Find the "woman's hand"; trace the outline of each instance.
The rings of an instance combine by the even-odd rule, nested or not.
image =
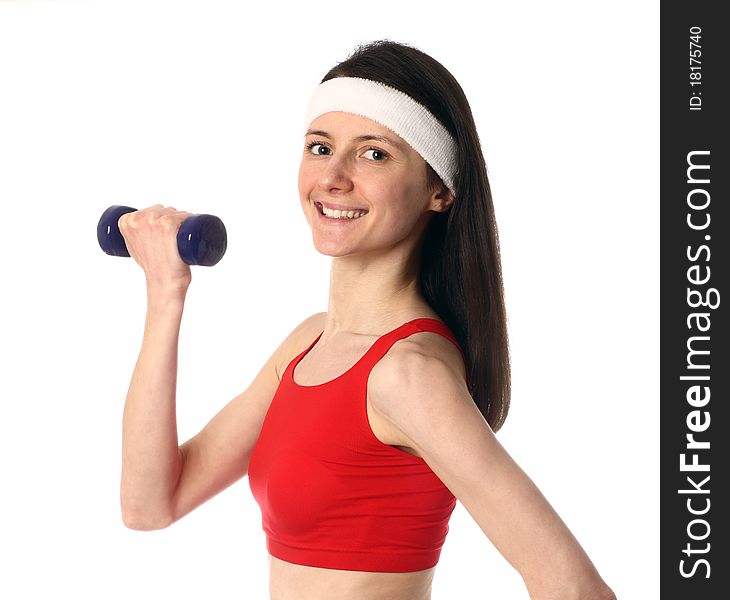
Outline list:
[[[178,211],[173,207],[166,207],[158,204],[139,210],[124,214],[119,218],[118,225],[130,255],[144,270],[148,287],[162,288],[187,289],[191,281],[190,266],[179,257],[176,237],[181,223],[193,213]]]

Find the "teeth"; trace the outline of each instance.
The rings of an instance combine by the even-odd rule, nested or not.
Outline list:
[[[363,211],[342,211],[338,209],[331,210],[321,205],[321,209],[323,213],[327,216],[331,218],[358,218],[366,213]]]

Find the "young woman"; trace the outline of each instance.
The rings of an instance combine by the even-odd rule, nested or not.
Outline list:
[[[327,73],[313,94],[307,110],[299,176],[300,201],[317,251],[332,257],[328,310],[305,318],[276,349],[248,388],[222,409],[198,434],[178,447],[175,406],[178,332],[191,273],[176,253],[175,232],[189,213],[159,205],[122,216],[119,224],[131,254],[146,272],[148,309],[142,348],[132,378],[124,410],[121,500],[125,525],[142,530],[165,528],[245,475],[260,509],[270,558],[270,593],[274,600],[430,600],[432,580],[455,503],[459,499],[494,545],[521,574],[532,600],[612,600],[614,596],[564,522],[495,438],[508,413],[510,393],[509,354],[497,232],[486,169],[470,107],[459,84],[441,64],[416,48],[388,40],[363,45]]]

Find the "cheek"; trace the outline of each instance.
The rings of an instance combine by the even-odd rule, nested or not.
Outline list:
[[[407,222],[416,221],[422,209],[423,192],[415,182],[405,181],[401,180],[393,182],[381,191],[385,197],[390,199],[389,206],[390,212],[400,220]]]
[[[307,199],[309,192],[312,188],[312,177],[311,170],[307,168],[304,164],[300,164],[298,175],[298,188],[300,197],[303,201]]]

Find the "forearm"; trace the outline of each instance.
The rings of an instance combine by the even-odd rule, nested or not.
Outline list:
[[[176,416],[176,389],[179,334],[186,290],[148,289],[146,318],[142,345],[129,387],[123,413],[121,497],[122,516],[126,525],[138,529],[151,529],[165,526],[169,517],[171,502],[182,466],[178,443]]]

